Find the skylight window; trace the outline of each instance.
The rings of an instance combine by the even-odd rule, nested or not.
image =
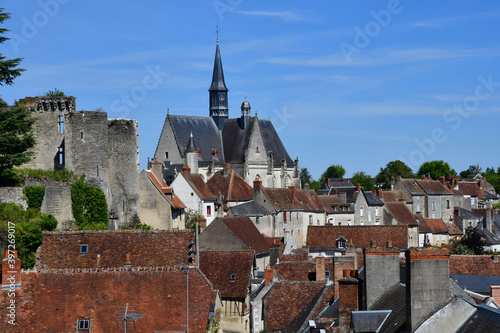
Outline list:
[[[236,274],[231,274],[230,279],[230,281],[235,281],[236,279]]]
[[[88,244],[80,244],[80,254],[88,254]]]

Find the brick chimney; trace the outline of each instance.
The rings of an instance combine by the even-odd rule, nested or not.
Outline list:
[[[374,189],[373,188],[371,192],[376,195],[377,195],[377,191]]]
[[[161,183],[163,179],[162,168],[162,163],[160,162],[155,158],[150,164],[151,164],[151,171],[158,181]]]
[[[442,307],[452,296],[449,283],[449,261],[450,255],[447,249],[425,248],[421,249],[416,249],[406,250],[405,254],[406,260],[406,331],[413,332],[430,316]]]
[[[125,260],[124,267],[128,267],[129,268],[131,267],[130,254],[128,253],[127,252]]]
[[[337,189],[335,186],[334,188],[331,192],[331,195],[337,195],[338,194]]]
[[[319,256],[315,258],[316,266],[316,281],[324,281],[326,280],[325,273],[325,263],[326,259],[324,256],[320,255]]]
[[[191,169],[187,166],[183,166],[182,171],[181,170],[182,174],[191,174]]]
[[[261,203],[262,197],[262,182],[260,179],[256,178],[253,183],[254,201],[257,203]]]
[[[382,188],[379,188],[377,192],[377,196],[380,197],[382,197]]]
[[[200,220],[199,223],[200,221],[200,229],[202,229],[202,230],[206,228],[207,224],[207,221],[204,215],[203,215]]]
[[[500,303],[500,286],[490,286],[491,296],[497,303]]]
[[[268,265],[265,270],[265,278],[264,285],[266,285],[271,281],[274,276],[274,269],[269,265]]]
[[[294,204],[294,200],[296,195],[296,190],[295,186],[289,186],[289,188],[291,191],[292,192],[291,203]]]
[[[352,322],[352,311],[358,311],[359,307],[358,286],[359,282],[357,278],[355,278],[356,274],[355,275],[356,271],[344,270],[344,277],[338,280],[339,286],[339,333],[347,333],[351,332]]]
[[[231,168],[229,163],[225,163],[223,166],[223,176],[228,176],[230,174]]]
[[[396,181],[394,177],[392,175],[390,183],[391,185],[391,190],[394,190],[395,185]]]
[[[5,256],[2,262],[2,289],[20,289],[21,277],[21,260],[18,258],[17,251],[9,254],[9,250],[5,250]]]
[[[310,187],[308,183],[305,183],[304,188],[305,191],[308,196],[310,195]]]
[[[443,186],[444,184],[445,186],[446,180],[445,176],[441,176],[440,174],[439,179]]]
[[[356,184],[356,191],[359,192],[361,188],[361,186],[358,182],[358,184]]]

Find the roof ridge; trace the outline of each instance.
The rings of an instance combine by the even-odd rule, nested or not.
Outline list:
[[[133,229],[120,229],[118,230],[87,230],[65,231],[42,231],[42,235],[57,235],[64,234],[62,235],[83,234],[96,234],[129,233],[151,233],[149,234],[158,233],[191,233],[195,231],[186,229],[182,230],[177,229],[167,230],[155,230]]]
[[[188,269],[189,270],[194,270],[197,268],[194,266],[187,267],[175,266],[158,266],[128,267],[123,266],[119,267],[110,267],[88,268],[70,268],[48,269],[41,269],[39,270],[35,268],[31,269],[22,269],[21,273],[27,274],[34,273],[82,273],[111,272],[134,271],[180,271]]]

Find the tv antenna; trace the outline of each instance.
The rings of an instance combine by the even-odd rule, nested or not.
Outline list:
[[[145,314],[137,314],[136,312],[136,308],[135,306],[131,306],[127,303],[125,307],[121,306],[122,307],[118,307],[116,319],[117,319],[117,323],[120,328],[123,324],[124,331],[125,333],[128,331],[135,331],[136,329],[135,324],[135,320],[138,319],[143,318]]]

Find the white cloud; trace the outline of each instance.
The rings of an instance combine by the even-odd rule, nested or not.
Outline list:
[[[307,21],[310,20],[293,12],[289,11],[280,11],[276,12],[270,11],[235,11],[235,13],[252,16],[268,17],[277,18],[287,22],[292,22]]]

